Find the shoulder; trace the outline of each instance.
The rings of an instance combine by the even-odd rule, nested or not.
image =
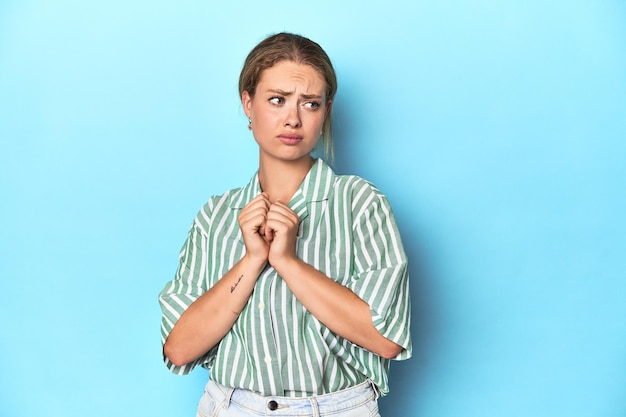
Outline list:
[[[361,177],[354,175],[335,175],[335,190],[346,198],[349,198],[352,205],[353,209],[359,209],[363,210],[373,205],[381,205],[388,206],[388,201],[385,195],[371,182]]]
[[[211,226],[215,221],[217,219],[224,217],[232,212],[232,208],[235,204],[242,190],[242,186],[228,190],[222,194],[211,196],[205,204],[200,209],[194,219],[193,226],[197,228],[204,233],[208,233]]]
[[[371,182],[363,178],[356,175],[341,175],[335,174],[335,186],[343,189],[347,188],[351,190],[363,190],[372,191],[377,189]]]

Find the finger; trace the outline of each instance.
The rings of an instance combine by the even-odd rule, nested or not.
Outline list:
[[[287,206],[274,203],[269,209],[267,215],[267,219],[277,220],[283,222],[291,224],[298,224],[300,220],[298,215],[292,210]]]
[[[251,219],[259,217],[266,217],[268,210],[261,206],[259,207],[252,207],[248,208],[244,211],[240,212],[238,219],[240,223],[249,221]]]
[[[259,215],[265,215],[269,209],[270,205],[269,201],[265,195],[260,194],[244,207],[239,214],[238,219],[240,223],[246,222],[250,220],[248,219],[254,218]]]
[[[265,196],[261,194],[252,200],[242,209],[241,213],[243,213],[261,208],[266,211],[270,208],[270,203],[266,196]]]
[[[268,210],[269,211],[275,211],[287,214],[287,213],[291,213],[295,216],[297,216],[295,212],[287,205],[280,202],[276,202],[272,204],[271,204]]]
[[[261,207],[256,207],[258,208],[251,209],[244,212],[240,213],[238,220],[240,229],[244,235],[258,234],[264,237],[266,228],[267,214],[265,208]]]

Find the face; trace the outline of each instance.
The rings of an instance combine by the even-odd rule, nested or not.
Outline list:
[[[284,60],[263,71],[254,96],[250,97],[247,91],[242,92],[242,102],[245,113],[251,121],[253,134],[260,148],[261,161],[276,159],[284,161],[309,161],[310,152],[314,149],[320,137],[324,121],[331,103],[325,98],[326,82],[319,72],[313,67]]]

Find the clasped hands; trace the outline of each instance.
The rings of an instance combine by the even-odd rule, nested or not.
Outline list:
[[[289,258],[296,258],[295,244],[298,227],[300,220],[297,214],[286,205],[279,201],[271,203],[266,193],[261,193],[243,208],[238,217],[239,226],[242,232],[247,255],[261,262],[268,262],[276,268],[276,263]]]

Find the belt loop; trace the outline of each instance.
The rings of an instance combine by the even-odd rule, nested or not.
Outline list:
[[[381,394],[379,389],[377,385],[370,379],[368,379],[368,381],[370,384],[375,394],[375,400],[377,400],[380,398]]]
[[[314,397],[309,397],[309,401],[311,404],[311,408],[312,406],[313,413],[312,417],[321,417],[320,414],[319,407],[315,397],[313,396]]]
[[[235,388],[229,387],[225,393],[225,397],[224,401],[225,409],[228,409],[230,405],[231,401],[231,398],[234,392]]]

